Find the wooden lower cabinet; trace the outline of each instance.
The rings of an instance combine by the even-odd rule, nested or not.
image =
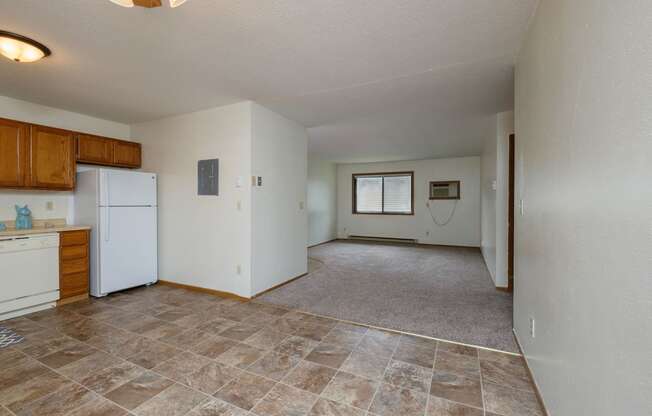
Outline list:
[[[89,292],[89,244],[90,230],[60,231],[60,304],[83,297],[87,297]]]

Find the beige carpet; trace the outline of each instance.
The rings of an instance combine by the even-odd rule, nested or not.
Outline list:
[[[498,291],[494,287],[479,250],[473,248],[433,247],[338,241],[311,248],[308,275],[262,296],[261,300],[280,305],[284,305],[318,314],[475,345],[513,352],[518,352],[512,334],[512,295]]]

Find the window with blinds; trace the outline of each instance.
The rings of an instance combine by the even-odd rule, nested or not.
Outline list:
[[[413,215],[413,172],[397,172],[395,173],[359,174],[353,174],[353,214],[384,214]]]

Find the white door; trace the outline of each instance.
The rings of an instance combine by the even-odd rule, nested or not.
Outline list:
[[[157,179],[155,174],[151,173],[128,171],[123,171],[100,169],[100,206],[156,206],[157,202],[156,185]]]
[[[157,281],[157,216],[156,207],[101,207],[100,212],[100,228],[99,232],[100,244],[100,294],[105,294]]]

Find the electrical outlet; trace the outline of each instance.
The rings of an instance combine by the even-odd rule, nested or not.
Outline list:
[[[426,236],[430,236],[430,232],[428,229],[425,233]]]
[[[241,274],[242,270],[241,266],[239,263],[236,267],[236,272],[239,276]]]
[[[262,186],[262,178],[263,177],[259,176],[257,178],[257,186],[260,186],[258,187]]]
[[[530,334],[531,338],[535,338],[536,334],[535,329],[535,319],[532,317],[529,318],[530,326]]]
[[[46,210],[49,211],[53,211],[54,209],[54,202],[52,201],[47,201],[46,204]]]
[[[305,202],[301,201],[299,203],[299,209],[302,210],[304,209],[304,203]]]
[[[241,201],[237,201],[237,210],[240,211],[242,210],[242,205]]]

